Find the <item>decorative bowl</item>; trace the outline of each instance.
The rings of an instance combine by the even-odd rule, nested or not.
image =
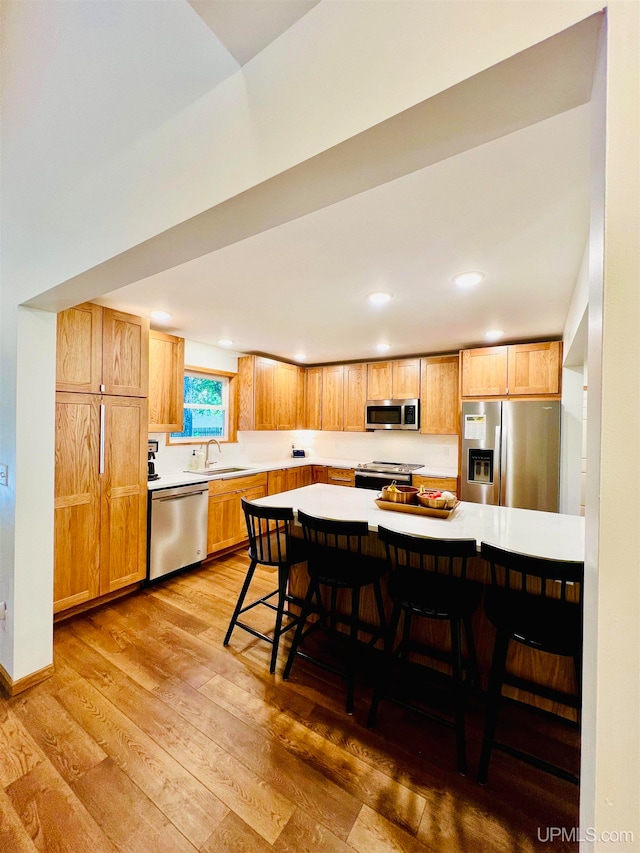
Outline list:
[[[417,487],[407,486],[396,486],[397,491],[389,491],[389,487],[383,487],[381,493],[382,500],[406,504],[411,504],[416,502],[416,498],[418,491]]]

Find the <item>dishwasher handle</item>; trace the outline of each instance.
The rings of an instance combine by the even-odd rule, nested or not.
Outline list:
[[[190,497],[197,496],[204,493],[202,491],[193,492],[189,492],[177,495],[168,496],[164,497],[160,497],[156,500],[162,502],[181,500]]]
[[[164,489],[157,489],[152,491],[150,500],[162,502],[202,495],[208,491],[208,487],[206,484],[202,486],[195,488],[188,486],[182,486]]]

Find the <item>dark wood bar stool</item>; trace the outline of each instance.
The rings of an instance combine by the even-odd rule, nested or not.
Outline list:
[[[269,672],[275,672],[280,636],[296,624],[298,617],[285,608],[287,604],[295,601],[288,592],[290,566],[306,560],[305,542],[290,536],[290,527],[294,517],[292,508],[276,508],[259,506],[242,499],[242,507],[244,512],[249,540],[249,556],[251,561],[224,640],[224,646],[228,645],[233,631],[236,626],[273,645]],[[245,605],[245,599],[258,564],[278,568],[278,585],[275,590]],[[244,622],[238,617],[257,606],[264,606],[276,612],[274,632],[272,637],[261,632]],[[277,595],[277,605],[270,600]],[[286,615],[289,619],[283,627],[283,620]]]
[[[477,554],[477,542],[473,539],[448,540],[412,536],[378,527],[378,538],[385,543],[389,570],[388,590],[393,606],[385,641],[385,661],[374,691],[368,719],[369,728],[375,726],[380,699],[384,698],[415,711],[428,718],[455,728],[458,772],[466,773],[465,695],[468,685],[478,681],[478,666],[471,622],[472,613],[480,606],[482,585],[466,579],[467,560]],[[454,722],[403,699],[397,694],[389,691],[394,659],[407,660],[412,651],[447,663],[451,667],[454,697]],[[446,621],[451,626],[451,651],[433,648],[411,639],[411,624],[414,616],[430,620]],[[401,642],[395,646],[400,619],[405,614]],[[468,660],[463,659],[462,642],[463,628],[468,652]]]
[[[491,585],[486,591],[484,604],[487,617],[497,629],[490,675],[487,712],[478,775],[478,782],[486,784],[492,749],[498,749],[531,765],[576,784],[580,781],[576,775],[542,758],[499,742],[495,738],[499,712],[503,700],[501,687],[508,685],[577,709],[579,723],[581,704],[583,620],[582,589],[584,577],[584,562],[545,559],[505,550],[482,542],[481,554],[491,567]],[[573,658],[577,687],[576,694],[568,694],[508,672],[506,666],[508,647],[512,641],[549,654]]]
[[[325,669],[346,677],[347,681],[346,712],[352,714],[354,707],[355,685],[358,666],[359,648],[358,632],[364,631],[370,634],[372,643],[384,635],[385,615],[380,580],[386,571],[386,561],[363,554],[363,543],[368,535],[368,524],[364,521],[343,521],[317,518],[298,510],[298,520],[302,526],[305,542],[307,547],[309,583],[283,675],[284,680],[288,679],[297,655]],[[339,622],[349,625],[348,644],[349,648],[345,670],[340,670],[300,649],[300,644],[309,633],[318,629],[335,630]],[[360,618],[360,597],[362,589],[371,585],[374,589],[379,621],[379,626],[365,625]],[[337,612],[337,590],[349,590],[351,594],[351,611],[349,617],[341,617]],[[330,589],[330,605],[328,609],[324,605],[321,593],[322,586]],[[309,622],[309,616],[317,613],[318,621]]]

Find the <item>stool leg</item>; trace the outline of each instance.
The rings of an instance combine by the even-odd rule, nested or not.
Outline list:
[[[223,642],[224,647],[228,646],[233,630],[235,626],[244,602],[245,598],[253,577],[257,564],[257,560],[252,560],[246,575],[238,600]]]
[[[349,647],[349,657],[347,669],[347,689],[346,710],[347,714],[353,714],[354,708],[354,704],[357,652],[359,612],[360,596],[360,587],[354,587],[351,592],[352,600],[350,628]]]
[[[480,784],[486,784],[490,759],[494,740],[498,717],[501,695],[502,683],[506,665],[509,637],[507,633],[499,630],[496,637],[490,676],[488,694],[488,705],[480,759],[477,780]]]
[[[288,680],[298,646],[299,646],[306,620],[312,611],[312,599],[317,586],[316,582],[310,579],[308,588],[303,602],[301,611],[287,660],[284,671],[282,676],[284,681]]]
[[[466,761],[465,709],[461,641],[461,619],[455,618],[450,621],[455,699],[455,724],[457,759],[457,769],[462,775],[466,775],[467,766]]]
[[[373,584],[377,607],[380,624],[380,636],[384,637],[386,632],[386,619],[383,599],[380,584],[380,580],[376,579]]]
[[[376,723],[379,703],[388,680],[392,668],[393,660],[393,648],[402,610],[400,604],[396,602],[394,605],[384,640],[383,663],[379,674],[376,680],[367,722],[367,727],[374,728]]]
[[[480,688],[480,679],[479,668],[471,618],[468,614],[463,617],[465,636],[469,658],[469,681],[472,686],[478,689]]]
[[[273,638],[272,651],[270,665],[270,673],[274,674],[276,667],[278,650],[280,637],[282,632],[282,626],[285,603],[285,598],[287,589],[289,573],[289,565],[278,565],[278,601],[274,634]]]

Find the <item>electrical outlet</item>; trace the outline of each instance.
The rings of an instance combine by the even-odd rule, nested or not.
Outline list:
[[[450,448],[446,446],[443,449],[443,455],[444,457],[448,457],[450,453]]]
[[[8,465],[5,463],[0,463],[0,485],[8,486]]]
[[[0,632],[5,631],[6,629],[6,613],[7,611],[6,606],[6,602],[2,601],[0,604]]]

